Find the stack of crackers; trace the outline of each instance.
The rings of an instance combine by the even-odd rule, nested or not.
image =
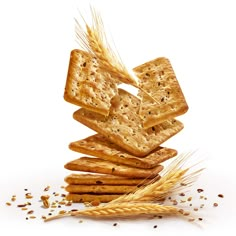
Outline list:
[[[164,142],[182,130],[184,126],[176,117],[185,113],[188,109],[187,104],[168,58],[158,58],[132,69],[138,79],[139,88],[138,94],[134,95],[123,89],[119,88],[121,82],[106,71],[100,69],[99,64],[95,57],[84,51],[75,49],[71,53],[69,67],[64,96],[65,100],[80,107],[73,115],[74,119],[95,131],[96,134],[74,142],[70,143],[69,148],[76,152],[86,155],[65,164],[66,169],[74,172],[65,178],[67,195],[67,199],[76,202],[89,202],[97,200],[101,202],[108,202],[124,194],[131,192],[138,187],[146,185],[153,179],[157,180],[162,177],[158,174],[163,170],[163,162],[177,155],[177,150],[161,146]]]

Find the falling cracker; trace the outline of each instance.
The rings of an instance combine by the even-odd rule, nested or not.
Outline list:
[[[93,57],[87,52],[76,49],[71,52],[70,61],[66,83],[64,95],[64,99],[68,102],[85,108],[103,115],[108,115],[111,106],[110,101],[117,93],[117,87],[111,75],[106,72],[99,69],[98,63],[95,57]]]
[[[175,119],[168,120],[160,124],[148,129],[143,129],[142,124],[141,118],[139,116],[138,112],[140,104],[140,100],[131,94],[124,90],[119,89],[119,95],[112,99],[112,106],[110,110],[109,116],[106,117],[97,113],[82,108],[77,111],[73,114],[74,119],[78,121],[101,134],[109,140],[134,155],[139,156],[143,156],[147,155],[154,150],[164,142],[176,134],[183,129],[183,124]]]
[[[187,112],[188,106],[185,99],[170,62],[167,58],[161,57],[148,62],[138,67],[134,68],[134,71],[139,78],[139,85],[141,89],[138,94],[141,98],[141,102],[139,114],[142,119],[144,128],[149,128],[155,125],[159,124],[168,119],[174,118]]]

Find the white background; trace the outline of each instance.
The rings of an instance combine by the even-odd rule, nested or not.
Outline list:
[[[92,132],[72,119],[72,113],[78,108],[62,100],[68,66],[70,51],[78,46],[75,41],[74,19],[78,14],[78,9],[83,12],[89,12],[89,3],[85,1],[58,0],[54,1],[0,1],[0,176],[0,234],[15,235],[16,233],[24,235],[49,235],[63,233],[69,235],[93,234],[100,235],[119,235],[126,233],[153,235],[169,235],[175,233],[183,235],[209,235],[235,232],[235,201],[236,197],[235,152],[235,103],[236,99],[235,86],[235,65],[236,45],[235,26],[236,18],[234,1],[227,0],[221,1],[187,1],[182,0],[150,1],[94,1],[95,6],[101,11],[109,33],[111,33],[119,53],[130,69],[149,60],[162,56],[169,57],[189,106],[189,112],[178,118],[186,125],[183,131],[164,144],[181,152],[199,150],[191,163],[204,159],[203,165],[206,169],[189,192],[196,196],[196,188],[203,187],[208,198],[208,206],[198,214],[205,219],[199,224],[192,224],[182,219],[172,218],[157,220],[127,220],[95,221],[85,219],[81,225],[78,219],[63,219],[45,224],[39,219],[26,221],[23,213],[14,206],[8,207],[4,205],[15,193],[19,199],[24,193],[24,188],[28,188],[34,196],[40,196],[45,186],[50,185],[54,191],[61,191],[60,186],[64,184],[63,179],[69,172],[63,168],[65,163],[80,156],[68,149],[68,143],[87,136]],[[217,197],[217,193],[223,193],[226,197],[221,200]],[[40,212],[40,205],[36,200],[34,208]],[[212,204],[216,201],[220,204],[218,208],[213,208]],[[115,222],[119,222],[117,227],[111,226]],[[157,229],[152,228],[157,223]]]

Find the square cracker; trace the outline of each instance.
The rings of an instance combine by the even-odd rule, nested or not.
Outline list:
[[[66,199],[67,201],[71,201],[75,203],[79,203],[88,202],[96,201],[106,203],[111,201],[121,196],[123,194],[85,194],[69,193],[68,195],[67,193]]]
[[[64,167],[69,170],[76,171],[92,172],[94,173],[109,174],[118,176],[122,176],[132,178],[151,178],[157,176],[159,172],[163,169],[163,166],[159,165],[153,168],[148,169],[144,169],[132,167],[120,164],[114,163],[104,160],[98,158],[82,157],[80,158],[67,163]]]
[[[116,185],[133,185],[137,186],[141,185],[145,185],[151,181],[153,179],[147,178],[130,178],[118,176],[102,174],[71,174],[65,177],[65,182],[69,184],[70,185]],[[158,178],[156,175],[155,180],[158,180]]]
[[[65,187],[65,190],[70,193],[86,193],[105,194],[124,194],[129,193],[137,189],[137,186],[133,185],[77,185],[72,185],[70,184]]]
[[[144,64],[133,69],[135,73],[139,79],[139,84],[142,89],[147,92],[150,96],[140,90],[138,94],[141,98],[141,101],[139,114],[142,119],[144,128],[149,128],[162,122],[168,119],[170,119],[183,114],[188,111],[188,106],[185,99],[172,67],[168,59],[162,57],[151,61]]]
[[[118,90],[119,95],[114,97],[111,102],[112,102],[112,107],[111,105],[109,116],[104,116],[88,110],[83,108],[76,111],[73,115],[74,119],[103,135],[109,140],[114,143],[136,156],[143,156],[147,155],[165,141],[183,129],[183,124],[175,119],[167,120],[162,123],[152,127],[148,129],[143,129],[142,121],[138,113],[140,105],[140,99],[139,99],[126,91],[121,89]]]
[[[98,63],[95,57],[93,57],[87,52],[76,49],[71,52],[71,53],[69,66],[64,95],[64,99],[69,102],[76,105],[80,106],[103,115],[108,115],[110,107],[111,106],[110,101],[113,96],[117,94],[117,87],[115,82],[111,75],[99,69]]]
[[[119,163],[140,168],[152,168],[156,166],[160,163],[165,161],[177,155],[177,151],[173,149],[162,147],[157,147],[153,152],[146,156],[141,158],[135,156],[129,153],[115,144],[111,142],[103,136],[99,134],[94,135],[86,138],[75,142],[70,143],[69,147],[71,150],[79,152],[84,154],[94,156],[106,160],[113,162]]]

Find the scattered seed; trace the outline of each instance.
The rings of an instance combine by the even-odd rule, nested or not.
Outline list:
[[[33,214],[34,212],[35,211],[31,210],[26,213],[28,214]]]
[[[178,204],[177,200],[173,200],[172,203],[173,205],[177,205]]]
[[[41,218],[45,220],[46,218],[46,216],[41,216]]]
[[[202,195],[201,194],[200,199],[203,199],[205,197]]]
[[[30,199],[34,197],[30,194],[32,193],[26,193],[25,196],[26,199]]]
[[[117,223],[114,223],[113,226],[117,226]]]
[[[52,214],[53,213],[49,213],[47,214],[51,216]]]
[[[47,200],[51,197],[48,195],[42,195],[41,198],[42,202],[43,200]]]
[[[185,216],[189,216],[190,214],[190,212],[184,212],[183,216],[184,215]]]
[[[190,203],[189,206],[192,206],[192,203]]]
[[[179,196],[185,196],[185,193],[180,193]]]
[[[195,208],[192,210],[197,211],[198,211],[198,208]]]
[[[218,197],[223,198],[224,198],[224,195],[222,194],[218,194]]]
[[[28,210],[28,208],[24,207],[22,207],[21,210],[26,211],[24,210]]]
[[[199,221],[202,221],[204,219],[202,218],[198,218]]]
[[[66,194],[61,194],[61,197],[66,197]]]
[[[200,208],[203,208],[204,206],[204,204],[202,204],[201,203]]]
[[[64,187],[66,186],[61,186],[62,189],[66,188]]]
[[[158,216],[159,219],[162,219],[164,217],[162,216]]]
[[[204,200],[207,200],[207,197],[204,197]]]
[[[157,228],[157,225],[154,225],[153,228]]]
[[[28,217],[26,217],[26,220],[28,220]]]
[[[83,220],[79,220],[79,223],[83,223]]]
[[[65,201],[64,201],[57,202],[61,205],[65,205],[67,203]]]
[[[33,219],[37,218],[35,217],[37,216],[31,216],[28,218]]]
[[[216,207],[218,206],[218,203],[214,203],[213,206]]]
[[[46,199],[44,200],[43,201],[43,205],[45,208],[49,208],[50,206],[50,204],[48,200]]]
[[[11,203],[10,202],[6,202],[7,207],[8,206],[11,206]]]
[[[28,205],[26,204],[20,204],[16,206],[19,207],[21,207],[19,208],[25,207]]]
[[[72,209],[69,211],[73,212],[78,211],[78,209]]]
[[[197,189],[197,192],[200,193],[204,191],[203,189]]]
[[[186,200],[189,201],[193,200],[192,199],[192,197],[190,197]]]
[[[12,196],[11,200],[13,203],[16,199],[16,197]]]
[[[27,187],[26,189],[25,187],[24,191],[28,191]]]
[[[196,220],[193,218],[188,219],[189,222],[192,222]]]
[[[50,188],[50,186],[48,186],[44,188],[44,191],[48,191]]]

